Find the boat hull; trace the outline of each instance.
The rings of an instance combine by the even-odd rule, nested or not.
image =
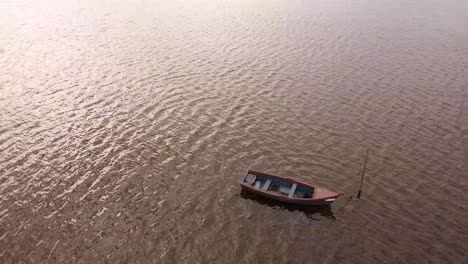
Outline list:
[[[325,199],[313,200],[315,199],[293,199],[286,197],[280,197],[276,195],[273,195],[267,192],[264,192],[260,190],[244,185],[246,184],[241,184],[242,190],[250,192],[263,197],[269,198],[273,200],[279,201],[291,204],[302,205],[308,205],[323,206],[332,204],[336,199],[338,197],[332,197]]]

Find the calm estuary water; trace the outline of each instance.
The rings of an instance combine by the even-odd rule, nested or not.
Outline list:
[[[467,263],[468,252],[468,0],[397,0],[193,0],[90,1],[0,0],[0,263],[450,263]],[[303,180],[345,194],[329,208],[311,209],[289,207],[240,192],[239,180],[249,168]],[[356,198],[366,148],[370,152],[361,200]]]

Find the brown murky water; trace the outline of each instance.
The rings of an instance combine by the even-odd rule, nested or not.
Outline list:
[[[468,1],[387,0],[329,1],[316,0],[82,1],[0,1],[0,263],[422,263],[467,263],[468,249]],[[345,194],[329,208],[315,209],[289,207],[240,192],[238,181],[249,168],[297,178]],[[355,198],[366,147],[371,149],[362,199]]]

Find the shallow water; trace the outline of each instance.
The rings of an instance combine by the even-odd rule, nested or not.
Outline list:
[[[356,263],[463,263],[468,257],[468,55],[468,1],[457,1],[287,0],[112,1],[0,1],[0,263]],[[240,192],[239,180],[249,168],[295,178],[344,193],[331,207],[306,209],[286,206]],[[366,148],[370,153],[361,200],[356,198]]]

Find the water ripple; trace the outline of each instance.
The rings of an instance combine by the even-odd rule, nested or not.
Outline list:
[[[159,1],[132,3],[37,1],[23,0],[0,2],[0,68],[0,258],[2,263],[35,262],[120,262],[196,263],[308,262],[312,258],[322,263],[357,261],[361,262],[462,263],[466,257],[467,180],[468,99],[467,24],[464,19],[468,6],[460,1],[397,3],[393,1],[358,1],[351,6],[342,2],[248,1]],[[299,179],[345,193],[331,208],[303,210],[240,193],[238,181],[249,167]],[[371,151],[362,200],[355,197],[364,154],[368,146]]]

